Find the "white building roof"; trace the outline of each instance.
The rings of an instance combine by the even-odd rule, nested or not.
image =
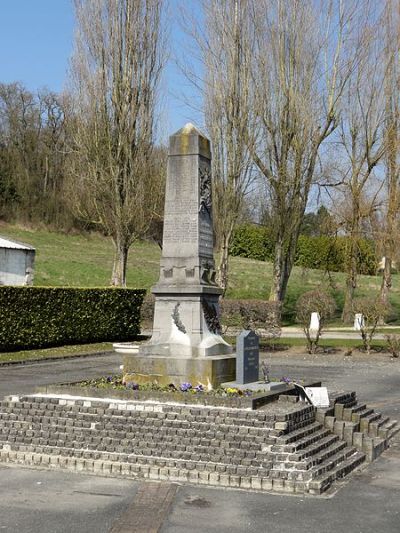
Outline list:
[[[31,246],[24,243],[23,243],[3,237],[0,236],[0,248],[16,249],[25,250],[35,250],[35,248]]]

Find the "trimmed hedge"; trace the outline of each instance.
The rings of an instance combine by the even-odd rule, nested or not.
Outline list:
[[[50,346],[111,341],[127,341],[140,333],[140,309],[146,291],[141,289],[101,288],[58,288],[36,287],[17,287],[0,287],[0,351],[40,348]]]
[[[349,245],[349,239],[345,237],[331,237],[327,236],[313,237],[301,235],[298,240],[295,259],[295,265],[305,268],[328,270],[332,272],[345,271],[346,249]],[[266,261],[272,261],[274,256],[274,246],[271,232],[265,227],[246,224],[238,227],[234,233],[230,249],[231,255]],[[360,274],[375,275],[378,261],[373,242],[361,238],[358,243],[358,270]]]

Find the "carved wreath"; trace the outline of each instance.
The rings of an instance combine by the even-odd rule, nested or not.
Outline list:
[[[199,210],[205,209],[211,215],[212,200],[211,185],[211,174],[209,166],[204,165],[199,167],[200,185],[200,203]]]

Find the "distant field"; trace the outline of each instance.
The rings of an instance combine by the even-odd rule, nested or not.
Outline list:
[[[27,242],[36,248],[35,285],[48,286],[108,286],[110,280],[113,254],[112,240],[96,234],[84,235],[67,235],[40,229],[33,230],[11,225],[1,224],[0,235]],[[272,274],[271,264],[249,259],[234,257],[231,261],[231,283],[226,297],[234,299],[242,298],[263,299],[268,297]],[[305,269],[294,267],[290,281],[284,311],[287,323],[291,322],[294,306],[299,294],[317,287],[332,288],[338,304],[338,315],[343,304],[344,273],[333,273],[329,276],[322,271]],[[145,242],[137,242],[132,247],[129,254],[127,282],[130,287],[150,288],[158,279],[159,269],[160,250],[157,245]],[[381,281],[380,276],[361,276],[357,296],[371,296],[378,293]],[[400,299],[399,276],[394,276],[391,298],[393,309],[392,320],[396,320],[400,314]]]

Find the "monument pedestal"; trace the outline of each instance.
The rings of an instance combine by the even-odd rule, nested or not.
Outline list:
[[[152,291],[155,296],[155,307],[152,337],[148,343],[140,345],[138,354],[126,355],[124,362],[125,372],[134,374],[134,379],[139,382],[155,381],[162,384],[189,382],[194,385],[211,383],[215,387],[221,383],[235,379],[235,358],[232,354],[232,348],[223,340],[220,331],[218,299],[223,292],[216,282],[216,273],[213,252],[213,240],[211,166],[210,142],[190,123],[170,137],[165,201],[162,256],[160,263],[160,276],[157,284]]]
[[[200,383],[206,386],[210,384],[214,387],[218,387],[221,383],[234,380],[235,376],[236,359],[234,355],[226,356],[222,355],[192,358],[186,357],[180,357],[149,355],[125,355],[123,359],[124,369],[125,373],[133,375],[134,379],[137,383],[142,383],[155,382],[161,385],[167,385],[171,383],[178,385],[184,382],[189,382],[194,386]]]

